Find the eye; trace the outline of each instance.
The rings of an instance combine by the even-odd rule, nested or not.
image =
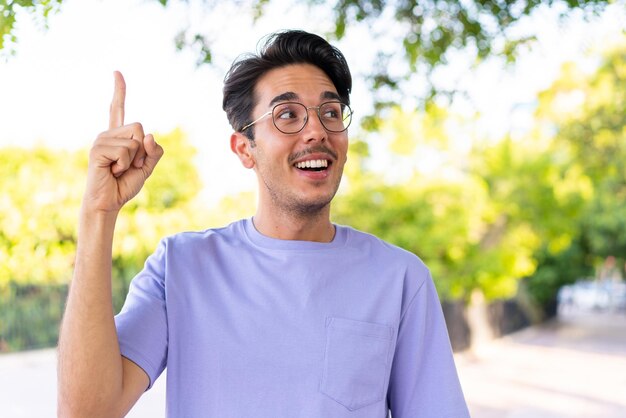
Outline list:
[[[325,112],[323,115],[323,117],[328,118],[337,118],[339,117],[338,113],[334,110],[332,109],[328,109],[330,110],[325,110]]]
[[[324,119],[341,119],[342,112],[341,105],[340,103],[329,103],[325,105],[324,105],[321,110],[321,114]]]
[[[299,114],[298,109],[293,106],[286,105],[276,107],[274,111],[274,115],[275,119],[280,119],[285,120],[292,119],[296,119],[300,117]]]
[[[296,113],[288,109],[286,109],[277,114],[277,118],[280,119],[289,119],[298,117],[294,114]]]

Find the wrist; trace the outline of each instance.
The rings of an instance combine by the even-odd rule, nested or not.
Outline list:
[[[103,237],[107,237],[112,239],[113,233],[118,215],[120,211],[104,211],[90,208],[84,204],[81,208],[79,218],[79,241],[82,235],[86,235],[93,236],[94,234]]]

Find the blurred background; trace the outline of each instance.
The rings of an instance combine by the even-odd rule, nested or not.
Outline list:
[[[120,309],[130,281],[163,235],[218,226],[255,213],[255,179],[229,151],[230,128],[221,107],[222,78],[233,60],[243,52],[254,52],[261,37],[278,29],[299,28],[324,35],[345,53],[354,77],[350,155],[342,185],[333,205],[333,221],[368,231],[419,255],[431,269],[443,306],[464,389],[474,417],[626,417],[626,84],[626,2],[622,0],[403,1],[348,0],[128,1],[66,0],[0,1],[0,417],[54,416],[54,347],[73,266],[77,220],[91,141],[107,127],[114,69],[123,72],[127,83],[126,122],[140,121],[165,149],[165,156],[142,192],[126,206],[118,222],[114,247],[114,305]],[[163,380],[142,400],[134,416],[163,416]]]

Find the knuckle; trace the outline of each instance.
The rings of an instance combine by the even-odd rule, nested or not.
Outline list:
[[[135,130],[143,132],[143,127],[141,123],[139,122],[133,122],[135,123],[131,123],[130,126],[133,130]]]
[[[92,144],[90,150],[90,154],[92,155],[100,152],[101,149],[103,145],[103,141],[101,137],[98,137]]]

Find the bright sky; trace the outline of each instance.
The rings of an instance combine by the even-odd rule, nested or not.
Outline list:
[[[221,92],[223,76],[231,61],[240,53],[254,51],[260,37],[277,29],[300,28],[320,33],[328,29],[329,21],[309,16],[306,8],[285,8],[273,1],[267,18],[254,27],[245,13],[238,13],[229,6],[222,5],[210,16],[189,12],[182,6],[163,8],[154,0],[65,1],[61,12],[51,17],[48,31],[40,29],[27,15],[18,21],[17,55],[0,64],[0,146],[11,144],[27,146],[37,143],[72,149],[89,146],[97,134],[106,129],[113,84],[112,70],[122,70],[128,86],[126,122],[140,121],[148,132],[167,132],[181,126],[199,151],[197,160],[209,198],[215,200],[226,193],[254,187],[253,174],[242,168],[229,149],[230,128],[221,107]],[[518,129],[527,124],[535,93],[549,85],[564,60],[580,59],[588,49],[613,39],[626,27],[624,10],[614,9],[594,25],[581,23],[561,29],[547,12],[528,24],[540,28],[540,41],[530,54],[520,61],[514,72],[506,72],[495,63],[464,77],[477,108],[484,116],[481,125],[487,133],[497,136],[510,129]],[[363,48],[368,31],[364,28],[352,32],[339,46],[346,55],[356,79],[352,101],[357,114],[365,114],[369,108],[368,91],[360,75],[364,73],[372,59],[371,48]],[[200,28],[213,28],[217,68],[195,65],[196,56],[190,51],[176,52],[173,43],[174,36],[187,24]]]

